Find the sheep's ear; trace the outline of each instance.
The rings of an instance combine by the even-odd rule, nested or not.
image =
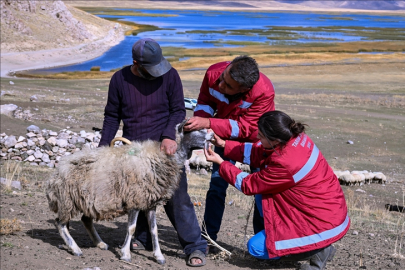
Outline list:
[[[183,133],[183,130],[184,126],[188,120],[189,119],[186,119],[181,122],[182,123],[177,124],[176,129],[178,132],[179,133]]]

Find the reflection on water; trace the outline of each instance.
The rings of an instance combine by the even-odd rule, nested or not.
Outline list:
[[[116,9],[151,14],[155,16],[128,16],[96,15],[105,18],[111,18],[143,24],[154,25],[165,29],[154,31],[142,32],[135,36],[128,36],[119,44],[112,48],[103,55],[95,59],[74,65],[37,71],[38,72],[89,71],[92,66],[100,66],[102,71],[109,71],[132,63],[131,50],[133,43],[142,38],[147,37],[155,39],[162,47],[169,46],[175,47],[196,48],[235,47],[256,44],[279,44],[283,42],[301,43],[308,42],[344,42],[366,40],[370,35],[369,31],[363,31],[364,27],[371,28],[391,28],[405,28],[405,18],[400,16],[386,16],[357,14],[341,15],[333,15],[310,13],[264,12],[239,12],[217,11],[146,10],[130,9]],[[311,28],[311,31],[293,30],[300,27]],[[289,27],[291,28],[274,30],[275,27]],[[167,14],[177,16],[156,16],[156,14],[166,15]],[[184,58],[179,61],[188,60]]]

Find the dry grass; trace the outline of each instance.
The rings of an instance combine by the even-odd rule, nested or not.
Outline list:
[[[11,220],[9,219],[0,219],[0,235],[8,235],[13,234],[16,232],[21,231],[22,228],[19,220],[16,219],[18,218],[15,218]]]
[[[4,166],[1,166],[0,172],[1,170],[1,175],[4,175],[6,180],[4,187],[6,191],[10,191],[11,189],[11,184],[15,176],[18,179],[21,172],[21,162],[13,161],[9,160],[5,162]]]

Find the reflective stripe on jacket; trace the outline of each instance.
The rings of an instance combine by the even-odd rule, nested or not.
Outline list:
[[[350,224],[344,195],[338,180],[320,151],[306,134],[302,133],[297,138],[292,138],[282,150],[276,147],[275,151],[268,151],[263,148],[260,143],[242,143],[227,141],[225,149],[225,157],[261,168],[259,172],[251,174],[244,173],[228,162],[223,162],[220,167],[220,175],[228,182],[247,195],[262,194],[262,206],[264,218],[266,237],[266,245],[270,258],[300,253],[325,247],[335,242],[343,237],[349,229]]]
[[[241,141],[257,141],[257,122],[260,116],[264,113],[275,109],[274,100],[274,88],[272,83],[264,74],[260,73],[260,78],[253,88],[240,98],[232,102],[229,101],[227,97],[218,91],[218,79],[222,73],[231,62],[222,62],[213,65],[207,70],[203,81],[201,87],[197,105],[194,111],[194,116],[210,118],[211,128],[216,134],[223,138]]]

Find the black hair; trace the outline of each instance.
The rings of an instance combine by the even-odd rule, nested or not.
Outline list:
[[[263,114],[259,119],[258,124],[258,128],[261,133],[268,139],[272,141],[279,141],[281,148],[285,146],[290,139],[296,137],[301,133],[305,131],[306,124],[304,124],[297,122],[285,113],[281,111],[270,111]]]
[[[233,80],[235,80],[240,86],[251,89],[256,83],[259,79],[260,74],[259,73],[259,69],[255,59],[245,55],[241,56],[237,56],[231,63],[231,67],[229,73]]]

